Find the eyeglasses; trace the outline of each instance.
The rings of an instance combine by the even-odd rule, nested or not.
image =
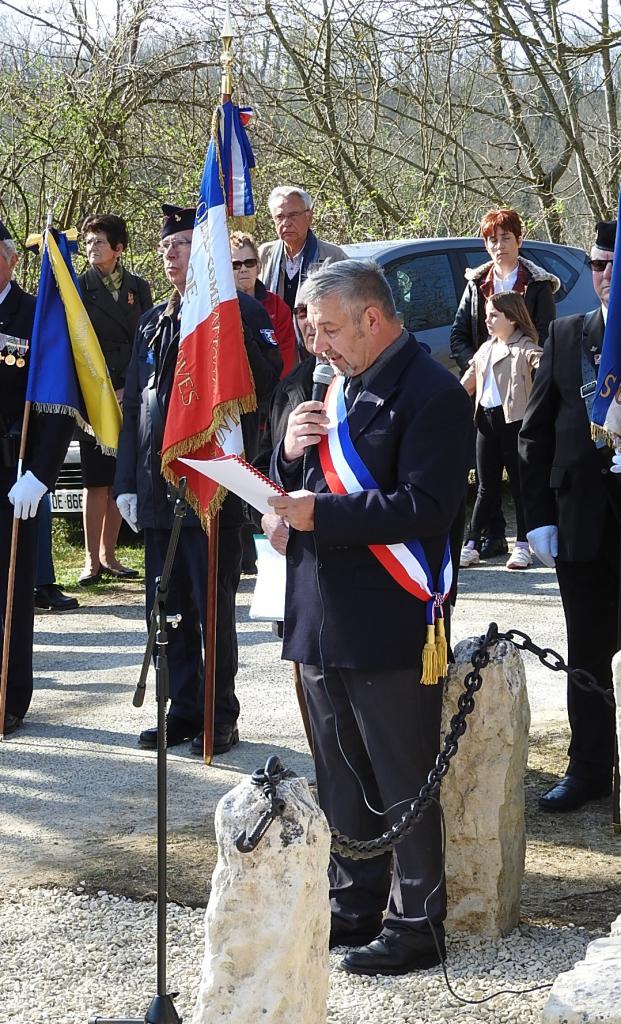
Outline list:
[[[99,248],[105,246],[109,244],[108,238],[86,237],[85,242],[86,246],[92,248]]]
[[[177,239],[172,239],[161,241],[157,247],[157,252],[163,255],[168,253],[171,249],[174,250],[182,249],[188,246],[191,246],[191,240],[182,238]]]
[[[294,315],[298,318],[307,318],[307,305],[298,305],[293,308]]]
[[[305,210],[294,211],[290,213],[284,213],[273,216],[274,223],[278,225],[282,224],[290,220],[296,220],[309,212],[306,208]]]
[[[258,258],[254,257],[243,260],[232,260],[232,266],[234,271],[239,271],[243,267],[250,269],[255,268],[258,263]]]
[[[592,271],[602,273],[606,271],[608,264],[613,265],[613,259],[603,260],[605,259],[589,259],[587,262]]]

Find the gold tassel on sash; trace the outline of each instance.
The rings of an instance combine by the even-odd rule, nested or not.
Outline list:
[[[439,615],[435,623],[435,638],[436,660],[436,665],[438,677],[442,678],[446,676],[448,672],[448,650],[443,616]]]
[[[434,624],[427,625],[427,638],[422,653],[422,667],[421,684],[426,685],[432,685],[436,684],[438,680],[437,659]]]

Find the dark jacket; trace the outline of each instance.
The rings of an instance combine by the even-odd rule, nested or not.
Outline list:
[[[272,461],[272,476],[290,492],[304,486],[316,493],[314,532],[291,531],[287,552],[287,583],[283,657],[303,663],[325,666],[374,669],[419,668],[425,633],[425,605],[398,585],[372,554],[367,545],[418,539],[423,544],[432,574],[436,580],[448,535],[463,498],[473,427],[470,399],[453,375],[430,357],[413,339],[386,362],[373,381],[372,391],[361,391],[348,419],[352,442],[378,484],[378,489],[351,495],[329,494],[314,447],[308,454],[306,477],[302,480],[302,458],[284,467],[277,451]]]
[[[559,532],[559,559],[580,562],[594,559],[599,551],[609,501],[618,514],[621,510],[621,480],[609,471],[612,454],[608,447],[597,448],[591,438],[590,424],[584,400],[579,391],[583,383],[582,352],[601,345],[603,334],[603,318],[600,310],[590,321],[588,330],[583,332],[586,317],[579,315],[560,318],[553,323],[534,382],[519,437],[520,477],[525,516],[528,530],[547,525],[557,525]]]
[[[169,488],[161,473],[160,456],[172,380],[177,358],[179,335],[178,303],[174,297],[167,303],[161,303],[145,314],[139,323],[125,385],[123,426],[121,431],[113,492],[115,497],[122,493],[136,493],[138,497],[138,520],[143,527],[166,528],[172,526],[172,509],[167,497]],[[278,347],[260,333],[266,329],[273,334],[269,318],[260,304],[247,295],[248,303],[240,301],[245,342],[258,400],[267,404],[278,379],[281,365]],[[221,522],[222,527],[242,525],[243,519],[243,504],[235,495],[229,494],[222,509]],[[258,446],[258,413],[242,415],[242,428],[247,453],[255,454]],[[198,519],[189,510],[184,520],[184,526],[198,526]],[[268,322],[268,327],[257,327]]]
[[[78,278],[82,299],[100,344],[110,374],[112,385],[116,390],[123,387],[130,358],[134,335],[141,316],[154,306],[148,282],[124,269],[120,292],[116,301],[95,269],[90,268]]]
[[[485,300],[480,289],[481,283],[490,271],[493,265],[491,261],[473,269],[469,268],[465,273],[467,284],[459,305],[451,331],[450,340],[450,355],[457,363],[461,372],[465,371],[474,353],[487,338],[488,334],[485,325]],[[538,332],[539,342],[542,346],[547,338],[550,322],[557,316],[554,295],[560,288],[560,280],[554,275],[523,257],[518,257],[519,263],[528,276],[524,296],[525,304]]]
[[[50,489],[53,488],[64,459],[73,429],[73,419],[68,415],[62,414],[40,413],[32,408],[29,423],[27,447],[23,470],[29,470]],[[27,387],[29,356],[27,351],[25,358],[25,367],[7,365],[5,361],[0,362],[0,434],[2,438],[2,463],[10,470],[12,459],[17,470],[17,458]],[[34,322],[35,298],[22,289],[13,281],[8,295],[0,307],[0,332],[17,338],[30,340]]]

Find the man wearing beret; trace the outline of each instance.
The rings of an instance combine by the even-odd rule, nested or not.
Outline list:
[[[616,651],[619,596],[619,516],[621,509],[621,480],[610,473],[612,451],[604,444],[591,439],[590,420],[608,307],[617,221],[598,222],[589,263],[600,306],[588,313],[560,318],[552,322],[519,436],[520,474],[530,547],[545,566],[555,567],[565,614],[569,665],[592,673],[601,688],[612,691],[611,658]],[[565,813],[611,793],[614,750],[614,719],[612,706],[595,693],[582,691],[569,681],[567,701],[571,738],[566,776],[539,798],[541,810]]]
[[[144,314],[139,323],[125,383],[123,425],[119,441],[114,490],[120,512],[134,529],[144,527],[145,555],[146,613],[149,622],[158,577],[162,572],[174,517],[169,488],[161,473],[160,454],[179,344],[181,304],[185,291],[196,209],[164,205],[160,247],[165,274],[175,290],[171,298]],[[174,746],[191,739],[193,752],[203,754],[204,657],[208,547],[208,538],[194,513],[189,509],[184,519],[169,585],[167,613],[181,613],[180,627],[168,633],[168,663],[171,700],[167,720],[167,746]],[[235,597],[241,570],[241,530],[245,514],[240,499],[229,492],[220,514],[216,642],[214,753],[226,753],[238,740],[237,720],[240,707],[234,690],[237,667],[237,640],[235,626]],[[255,299],[240,296],[244,338],[259,404],[267,403],[278,380],[282,365],[268,314]],[[241,416],[246,454],[253,457],[258,443],[258,413]],[[143,748],[154,749],[157,744],[157,728],[143,730],[138,741]]]
[[[28,376],[29,346],[34,322],[35,298],[22,290],[12,278],[18,259],[16,245],[5,227],[0,221],[0,620],[3,632],[7,599],[7,587],[13,519],[20,518],[18,538],[4,728],[4,736],[11,735],[20,727],[31,702],[33,690],[32,648],[33,644],[34,598],[37,552],[37,512],[41,499],[54,485],[72,435],[73,421],[69,415],[31,412],[25,460],[21,477],[17,481],[17,463]]]

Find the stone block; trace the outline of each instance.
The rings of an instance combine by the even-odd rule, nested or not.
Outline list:
[[[608,937],[592,941],[587,948],[584,960],[580,961],[569,971],[560,974],[555,981],[542,1015],[543,1024],[621,1024],[621,935],[617,932]],[[619,924],[619,918],[612,926]]]
[[[518,924],[525,853],[524,791],[523,784],[527,761],[530,713],[522,657],[514,646],[503,641],[495,647],[488,666],[483,671],[484,683],[475,698],[475,710],[467,720],[468,726],[442,785],[441,800],[445,815],[447,831],[446,873],[448,896],[448,926],[454,929],[490,935],[505,935]],[[469,638],[455,647],[455,664],[451,666],[446,684],[442,726],[442,740],[448,731],[470,663],[475,641]]]
[[[331,838],[325,817],[311,796],[306,779],[286,779],[278,785],[278,794],[287,802],[283,817],[277,817],[253,853],[239,853],[234,842],[241,830],[251,831],[269,804],[248,777],[221,799],[214,815],[219,854],[205,917],[205,948],[202,974],[192,1024],[301,1024],[325,1024],[329,976],[328,950],[330,913],[327,873]]]

